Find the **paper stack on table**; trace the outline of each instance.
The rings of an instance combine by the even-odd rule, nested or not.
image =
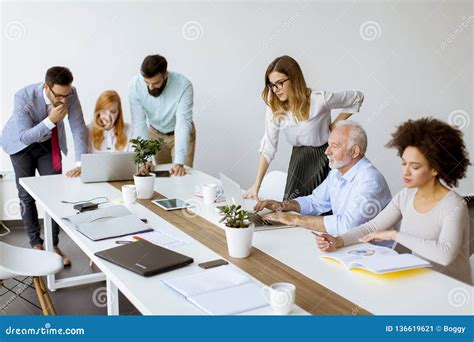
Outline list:
[[[205,312],[211,315],[232,315],[241,313],[263,307],[268,305],[262,294],[262,286],[251,279],[246,275],[232,266],[228,265],[198,272],[184,276],[162,280],[165,284],[182,295],[189,301]]]

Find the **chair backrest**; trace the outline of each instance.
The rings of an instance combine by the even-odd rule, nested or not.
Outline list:
[[[16,276],[16,275],[8,271],[3,267],[6,262],[5,258],[6,260],[5,252],[6,248],[5,246],[6,244],[0,241],[0,281],[10,279]]]
[[[265,175],[260,188],[259,193],[259,199],[270,199],[278,201],[282,201],[284,197],[284,193],[286,185],[287,173],[280,171],[272,171]]]
[[[62,259],[58,254],[51,252],[35,250],[30,248],[24,248],[10,245],[0,241],[0,279],[9,279],[18,275],[25,276],[44,276],[57,273],[63,269],[63,264]]]

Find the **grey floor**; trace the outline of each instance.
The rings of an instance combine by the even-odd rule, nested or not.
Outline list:
[[[58,315],[107,315],[105,282],[97,283],[61,289],[51,293],[52,298],[57,310]],[[6,280],[4,283],[5,287],[0,286],[0,315],[42,315],[42,311],[33,306],[23,299],[19,297],[16,293],[25,289],[21,296],[34,303],[39,305],[36,295],[34,290],[13,280]],[[69,238],[66,234],[60,232],[60,242],[59,246],[62,250],[72,261],[72,266],[65,269],[57,275],[59,278],[87,274],[99,271],[95,266],[89,268],[89,259]],[[11,233],[5,236],[0,237],[0,240],[9,244],[22,247],[29,247],[27,235],[21,227],[11,227]],[[119,304],[121,315],[140,315],[133,305],[120,293]],[[11,288],[14,293],[7,291],[6,287]],[[0,233],[4,232],[0,226]],[[19,277],[21,281],[25,277]]]

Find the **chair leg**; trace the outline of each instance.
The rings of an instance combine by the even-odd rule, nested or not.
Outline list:
[[[40,303],[43,313],[43,315],[47,316],[49,315],[47,307],[45,302],[44,293],[41,287],[40,280],[39,282],[39,277],[33,277],[34,286],[37,294],[38,299]]]
[[[44,283],[43,279],[40,276],[39,278],[39,282],[42,290],[51,315],[52,315],[56,316],[57,314],[55,307],[52,300],[49,292]]]

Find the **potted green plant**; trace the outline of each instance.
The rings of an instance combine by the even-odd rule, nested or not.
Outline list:
[[[253,234],[254,232],[254,225],[250,224],[249,214],[246,210],[242,209],[241,205],[227,205],[220,208],[220,215],[223,216],[220,222],[224,222],[228,251],[230,256],[236,258],[245,258],[249,256],[251,251]]]
[[[153,163],[149,162],[150,158],[157,154],[161,149],[163,142],[162,140],[146,140],[139,137],[138,138],[129,140],[135,154],[134,161],[137,166],[137,174],[134,175],[134,182],[136,187],[137,197],[141,199],[149,199],[153,197],[155,180],[155,174],[150,173],[153,167]]]

